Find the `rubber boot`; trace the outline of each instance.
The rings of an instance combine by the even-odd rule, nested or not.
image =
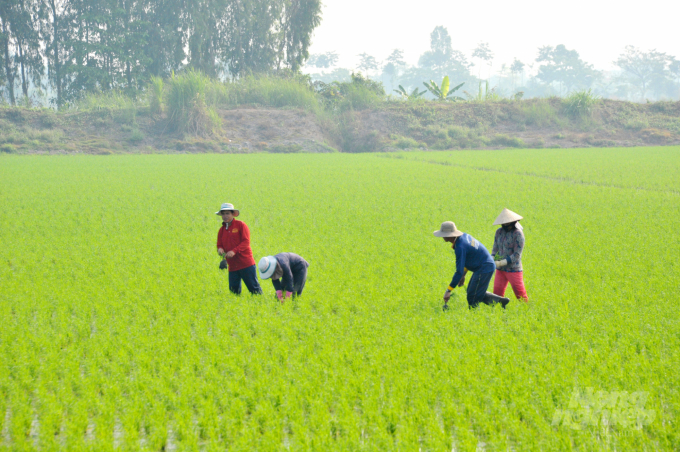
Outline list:
[[[510,301],[511,300],[508,298],[499,296],[495,294],[486,291],[486,295],[484,297],[483,302],[488,305],[492,305],[496,303],[500,303],[504,310],[506,306]]]

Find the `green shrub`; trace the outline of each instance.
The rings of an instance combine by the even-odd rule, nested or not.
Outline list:
[[[400,149],[405,149],[418,148],[419,145],[417,141],[412,138],[409,137],[397,136],[395,141],[393,143],[394,146]]]
[[[573,92],[562,100],[563,109],[567,115],[573,118],[578,118],[591,117],[594,105],[599,101],[599,97],[594,94],[591,89]]]
[[[21,124],[21,123],[25,122],[26,119],[23,110],[19,108],[15,107],[12,107],[6,110],[6,117],[11,121],[17,124]]]
[[[555,124],[559,124],[559,119],[557,113],[557,109],[550,103],[548,99],[533,99],[529,100],[522,100],[517,103],[518,109],[517,113],[514,117],[515,121],[540,128],[546,127]]]
[[[37,139],[43,142],[50,143],[54,143],[58,142],[62,140],[64,135],[63,131],[59,130],[53,131],[42,131],[36,134]]]
[[[220,92],[220,83],[211,79],[199,71],[187,70],[184,74],[174,77],[170,80],[166,103],[168,110],[170,124],[175,130],[199,136],[208,136],[214,134],[220,125],[220,119],[214,107],[207,105],[207,99],[214,105]]]
[[[624,128],[633,130],[637,131],[648,128],[650,127],[649,120],[644,116],[640,116],[642,117],[638,117],[630,119],[624,124]]]
[[[112,115],[115,122],[121,124],[133,124],[136,119],[136,107],[131,103],[123,108],[117,109],[112,111]]]
[[[322,109],[316,95],[308,84],[298,78],[283,78],[268,76],[251,76],[227,86],[228,90],[227,103],[234,105],[243,104],[253,104],[280,108],[285,107],[296,107],[318,113]]]
[[[491,143],[495,145],[500,145],[508,147],[513,147],[520,148],[525,146],[524,142],[521,138],[517,137],[511,137],[507,135],[503,134],[497,134],[491,139]]]
[[[7,143],[5,143],[0,145],[0,152],[5,153],[15,153],[17,152],[17,148],[13,144]]]
[[[464,137],[468,137],[469,129],[464,127],[458,126],[453,126],[448,128],[447,133],[447,134],[450,138],[457,139]]]
[[[43,128],[54,128],[60,124],[60,120],[54,112],[49,111],[44,113],[40,117],[40,122]]]
[[[302,146],[296,143],[290,144],[279,144],[272,146],[268,148],[269,152],[274,153],[298,153],[303,151]]]
[[[138,128],[134,128],[128,139],[129,142],[135,144],[142,142],[145,137],[145,135]]]

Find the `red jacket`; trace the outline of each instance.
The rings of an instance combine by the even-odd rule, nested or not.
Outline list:
[[[236,253],[234,257],[227,259],[228,267],[228,271],[233,272],[255,265],[255,261],[253,255],[250,245],[250,234],[249,229],[244,222],[234,219],[229,225],[228,229],[225,229],[226,223],[224,223],[218,232],[217,243],[217,249],[221,248],[226,252],[233,251]]]

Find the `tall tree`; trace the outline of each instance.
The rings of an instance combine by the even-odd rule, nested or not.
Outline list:
[[[654,49],[645,52],[633,46],[626,46],[625,50],[614,63],[617,66],[624,72],[624,82],[634,86],[639,94],[639,99],[644,99],[652,84],[662,84],[664,79],[670,74],[669,67],[673,62],[674,58],[667,55]]]
[[[493,60],[494,55],[490,48],[488,43],[480,42],[477,47],[473,50],[472,57],[478,59],[486,64],[491,68],[491,64]],[[481,64],[480,69],[478,73],[479,78],[481,78]]]
[[[371,71],[375,71],[379,69],[379,64],[375,57],[372,56],[365,53],[361,53],[363,54],[358,55],[360,59],[357,69],[366,73]]]
[[[339,57],[337,53],[333,51],[320,54],[311,54],[306,63],[307,66],[320,68],[321,69],[327,69],[335,65],[338,61]]]
[[[568,50],[564,45],[560,44],[555,47],[549,46],[539,48],[539,54],[536,61],[543,64],[539,66],[538,74],[535,77],[546,84],[559,83],[561,93],[563,87],[566,93],[574,89],[581,89],[590,88],[593,84],[601,75],[592,65],[581,60],[579,54],[574,50]]]
[[[4,74],[9,100],[11,105],[16,105],[16,99],[14,90],[16,71],[13,52],[11,51],[13,38],[13,29],[16,24],[18,14],[19,4],[18,0],[1,0],[0,5],[0,50],[2,53],[2,58]]]
[[[467,61],[466,57],[459,51],[453,49],[451,38],[446,28],[442,26],[435,27],[430,36],[430,50],[423,53],[419,60],[419,65],[423,68],[430,69],[433,73],[433,77],[438,79],[446,75],[450,75],[452,79],[468,78],[470,65]]]
[[[510,67],[511,74],[513,75],[513,79],[517,74],[521,74],[522,78],[522,85],[524,84],[523,77],[525,64],[516,58],[514,58],[514,60]]]

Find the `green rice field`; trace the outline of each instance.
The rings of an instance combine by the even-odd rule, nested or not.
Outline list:
[[[382,154],[23,156],[0,156],[0,451],[131,451],[669,451],[680,450],[680,147],[423,152]],[[522,215],[527,247],[523,255],[524,275],[530,302],[468,310],[463,289],[456,289],[448,311],[442,311],[442,296],[456,268],[453,249],[431,233],[448,219],[492,249],[496,216],[506,207]],[[214,246],[221,219],[214,214],[222,202],[233,202],[250,228],[255,259],[284,251],[297,253],[311,263],[305,292],[298,299],[279,304],[270,281],[262,281],[264,296],[231,295]]]

